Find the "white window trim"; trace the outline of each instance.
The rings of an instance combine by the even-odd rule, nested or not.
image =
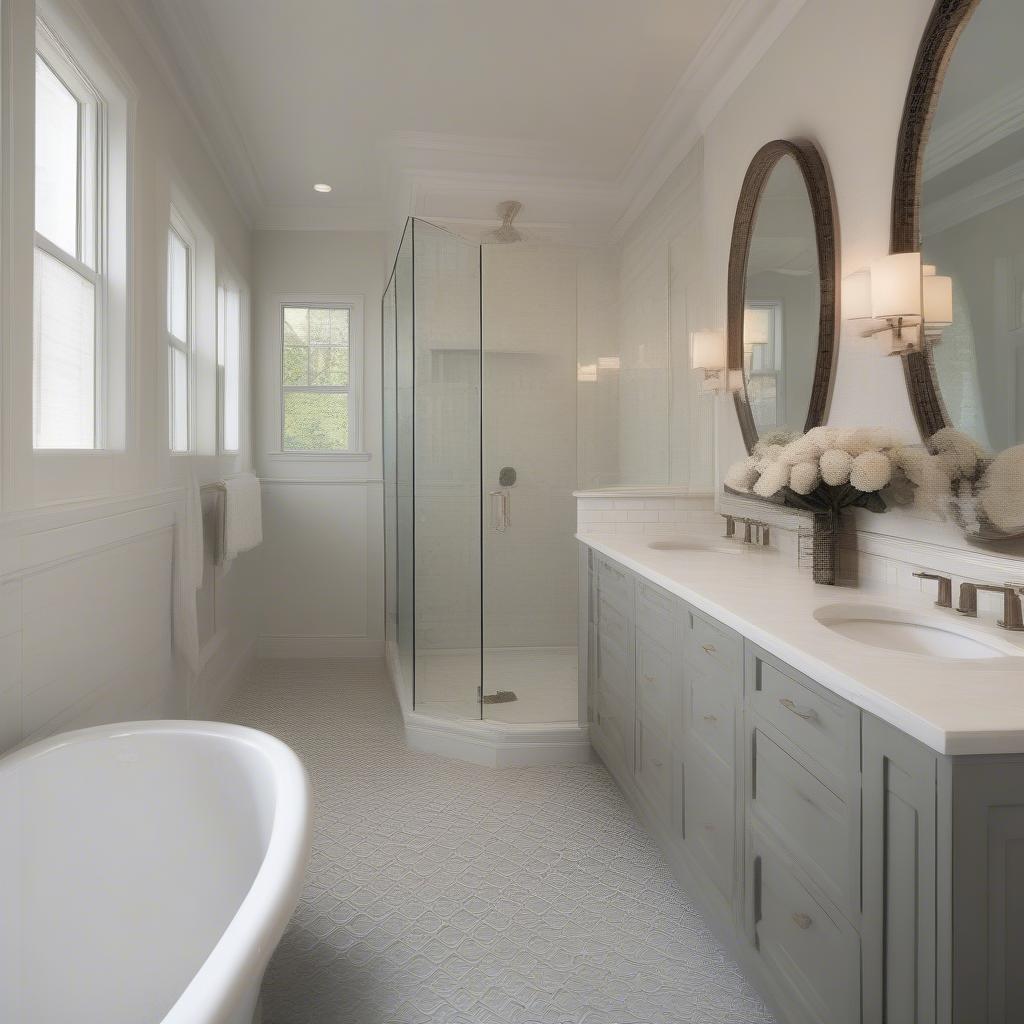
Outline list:
[[[223,261],[219,261],[217,272],[217,354],[216,363],[217,385],[217,436],[218,454],[233,457],[241,456],[248,448],[247,437],[248,409],[247,396],[249,337],[249,318],[248,313],[249,297],[247,288],[239,275]],[[221,293],[233,289],[238,295],[239,312],[238,397],[238,447],[228,449],[225,444],[225,408],[224,397],[225,385],[220,358],[223,326],[221,315]]]
[[[134,124],[135,93],[122,73],[116,69],[72,6],[55,0],[38,0],[35,23],[35,48],[59,78],[89,111],[89,146],[95,150],[94,180],[86,184],[92,194],[91,224],[79,227],[79,232],[89,234],[94,266],[67,252],[40,233],[33,231],[34,245],[92,282],[95,288],[95,334],[94,444],[92,448],[36,448],[34,433],[34,393],[30,444],[33,457],[87,458],[124,452],[127,443],[131,377],[129,337],[132,253],[131,210],[131,147]]]
[[[276,360],[276,384],[278,408],[276,450],[268,455],[275,460],[366,461],[370,456],[362,447],[364,439],[363,419],[364,401],[363,357],[364,343],[364,295],[287,294],[275,296],[274,303],[277,317],[275,330]],[[283,448],[284,408],[284,355],[283,324],[284,308],[290,306],[303,306],[350,309],[349,367],[349,447],[343,450],[293,450]],[[298,390],[321,390],[329,392],[339,390],[331,387],[303,387]]]
[[[167,432],[167,448],[172,456],[186,456],[194,454],[196,446],[195,397],[196,387],[196,279],[197,245],[195,232],[173,203],[169,210],[167,242],[165,249],[165,294],[164,315],[165,325],[167,381],[167,415],[165,421]],[[189,337],[183,342],[170,331],[170,269],[169,264],[171,231],[175,233],[187,248],[188,254],[186,331]],[[187,382],[187,441],[185,449],[174,449],[173,444],[173,431],[171,423],[173,412],[173,378],[170,355],[171,349],[183,352],[186,358]]]

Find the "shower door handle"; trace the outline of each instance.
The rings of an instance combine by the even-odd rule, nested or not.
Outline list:
[[[494,528],[497,532],[505,532],[509,525],[509,500],[507,492],[503,490],[495,490],[490,493],[492,508],[492,520]],[[498,499],[496,503],[494,499]]]

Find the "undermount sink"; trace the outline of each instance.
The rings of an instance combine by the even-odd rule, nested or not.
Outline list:
[[[697,540],[674,540],[666,539],[652,541],[647,544],[649,548],[656,551],[699,552],[708,552],[738,554],[744,549],[738,544],[719,544]]]
[[[857,605],[836,604],[821,607],[813,614],[819,622],[839,635],[879,649],[942,658],[979,660],[1023,655],[1024,648],[953,621],[946,621],[937,614],[933,615],[879,605]]]

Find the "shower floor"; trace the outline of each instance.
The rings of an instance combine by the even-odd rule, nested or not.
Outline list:
[[[551,648],[495,648],[484,651],[484,694],[493,694],[499,691],[513,691],[518,699],[512,702],[484,705],[484,720],[513,724],[575,722],[578,718],[578,654],[576,646]],[[480,675],[480,655],[478,650],[419,652],[417,656],[416,685],[416,710],[440,718],[479,719],[480,707],[477,697]]]

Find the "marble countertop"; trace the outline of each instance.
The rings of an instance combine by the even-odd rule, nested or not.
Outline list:
[[[952,755],[1024,753],[1024,657],[1008,656],[977,660],[953,659],[881,649],[838,634],[817,620],[813,613],[827,604],[888,606],[913,611],[938,626],[944,624],[1024,650],[1024,634],[1002,630],[984,613],[977,619],[964,619],[954,610],[936,609],[928,598],[893,589],[884,593],[847,587],[817,585],[779,552],[707,536],[715,545],[736,545],[740,552],[654,550],[649,536],[585,534],[577,539],[715,618],[827,688],[939,752]]]

